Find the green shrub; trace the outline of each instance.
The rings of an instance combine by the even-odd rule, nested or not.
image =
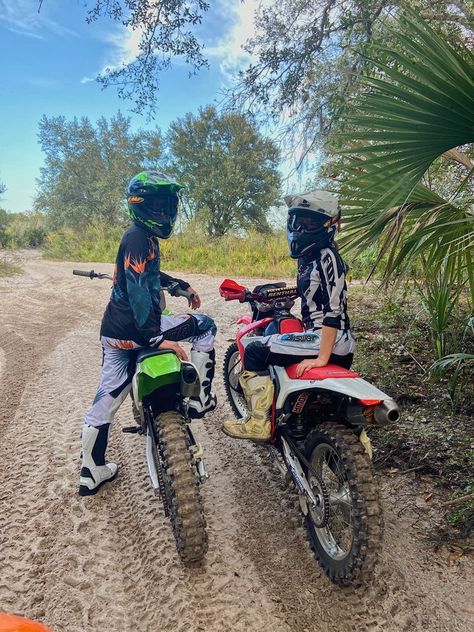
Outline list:
[[[18,213],[9,213],[0,209],[0,246],[7,248],[35,248],[40,247],[43,243],[47,232],[45,216],[38,212]]]

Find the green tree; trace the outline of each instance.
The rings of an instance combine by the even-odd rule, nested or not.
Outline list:
[[[466,48],[455,47],[413,12],[400,17],[389,35],[398,45],[392,48],[381,43],[374,48],[375,55],[367,60],[379,71],[362,79],[363,92],[346,120],[352,131],[345,137],[352,142],[346,172],[351,176],[346,180],[344,194],[346,231],[343,241],[349,249],[364,247],[378,241],[381,245],[380,256],[387,254],[386,275],[392,276],[406,272],[414,261],[423,257],[423,268],[433,272],[446,265],[470,284],[472,302],[474,306],[474,185],[473,180],[474,166],[468,154],[473,152],[474,134],[474,54]],[[432,190],[422,182],[431,166],[439,160],[455,160],[460,169],[458,177],[451,179],[451,192]]]
[[[130,120],[119,113],[108,121],[102,117],[95,126],[86,118],[67,121],[64,116],[52,117],[43,116],[39,124],[39,142],[45,154],[45,160],[38,183],[39,192],[35,201],[35,209],[45,213],[52,229],[67,226],[77,229],[97,219],[111,225],[123,222],[125,218],[124,210],[126,186],[131,176],[142,169],[155,166],[161,155],[162,141],[160,131],[145,131],[131,132]]]
[[[280,121],[285,142],[298,157],[300,165],[317,149],[321,150],[330,137],[329,153],[336,138],[329,136],[332,131],[341,129],[341,114],[347,103],[361,90],[357,78],[368,66],[367,57],[362,54],[370,51],[373,44],[377,45],[380,39],[389,37],[382,25],[404,7],[412,8],[430,23],[450,34],[451,40],[462,41],[472,32],[474,16],[473,6],[471,1],[431,0],[328,0],[316,3],[312,0],[280,0],[256,11],[256,36],[247,42],[246,49],[255,59],[248,68],[240,73],[240,82],[232,91],[230,103],[244,109],[263,109],[266,115]]]
[[[128,29],[141,34],[138,46],[139,51],[135,60],[117,69],[107,69],[98,79],[103,86],[115,85],[120,96],[134,101],[139,112],[155,105],[160,83],[159,78],[162,71],[169,68],[173,59],[178,58],[186,63],[193,74],[203,67],[207,67],[208,63],[202,52],[203,44],[193,32],[194,28],[201,23],[204,14],[209,8],[209,3],[204,0],[188,0],[184,1],[168,0],[94,0],[87,3],[90,7],[87,20],[91,22],[106,16]]]
[[[188,219],[194,218],[203,223],[210,236],[222,236],[231,231],[253,227],[260,231],[269,230],[266,215],[279,196],[280,176],[277,170],[279,151],[274,142],[262,136],[252,121],[237,113],[219,114],[214,107],[209,106],[200,110],[197,116],[189,114],[171,124],[167,138],[173,165],[173,173],[186,186],[187,210]]]
[[[277,117],[284,114],[284,140],[300,146],[303,156],[319,145],[337,120],[344,102],[354,89],[356,76],[365,67],[365,60],[358,54],[378,38],[381,22],[391,14],[396,15],[402,8],[412,8],[432,24],[449,32],[451,37],[463,39],[472,31],[474,19],[473,0],[325,0],[319,3],[312,0],[281,0],[270,4],[255,2],[256,35],[246,43],[245,47],[255,60],[240,74],[240,81],[232,91],[232,104]],[[199,34],[198,26],[206,20],[210,3],[204,0],[112,0],[89,0],[88,22],[109,18],[140,35],[137,58],[118,69],[109,69],[98,79],[104,86],[115,85],[121,96],[135,102],[137,110],[155,109],[161,72],[169,68],[174,59],[184,61],[193,74],[208,66],[203,38]]]

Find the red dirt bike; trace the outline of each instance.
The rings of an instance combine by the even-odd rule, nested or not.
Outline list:
[[[311,369],[298,378],[295,364],[288,367],[269,366],[275,389],[271,420],[271,440],[265,445],[275,463],[285,476],[289,474],[298,491],[300,505],[311,546],[320,564],[332,581],[339,584],[361,584],[370,582],[381,547],[383,526],[378,487],[374,477],[371,462],[371,444],[364,428],[396,422],[400,416],[397,404],[384,393],[363,379],[355,372],[330,364],[322,368]],[[298,296],[296,287],[286,287],[286,283],[272,283],[256,286],[253,291],[227,278],[220,286],[220,293],[226,301],[235,300],[250,305],[250,312],[236,320],[240,327],[235,340],[226,351],[224,362],[224,385],[230,405],[238,420],[248,414],[247,404],[239,381],[245,344],[251,342],[253,337],[275,334],[288,334],[304,331],[302,322],[290,312]]]

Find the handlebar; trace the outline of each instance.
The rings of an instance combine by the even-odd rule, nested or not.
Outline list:
[[[166,289],[171,296],[182,297],[186,298],[188,301],[192,301],[195,297],[195,294],[187,290],[183,290],[177,282],[173,282],[167,287],[162,289]],[[73,270],[73,275],[85,277],[92,279],[96,278],[101,279],[106,279],[113,280],[113,277],[111,275],[104,273],[98,273],[93,270],[89,271],[79,270]]]
[[[260,303],[270,302],[286,298],[293,299],[298,297],[298,290],[296,286],[294,287],[276,288],[265,290],[259,293],[253,292],[246,288],[241,293],[229,294],[223,296],[226,301],[237,300],[241,303],[248,302],[262,302]]]
[[[108,274],[104,273],[98,273],[94,272],[94,270],[89,271],[77,270],[73,270],[73,275],[87,277],[91,279],[95,278],[112,280],[112,276]]]
[[[177,282],[172,282],[169,286],[165,288],[171,296],[180,297],[184,297],[189,300],[194,300],[195,294],[187,290],[183,290]]]

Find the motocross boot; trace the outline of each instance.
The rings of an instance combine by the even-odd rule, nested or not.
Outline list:
[[[274,385],[269,375],[259,375],[258,373],[250,371],[244,371],[239,379],[241,385],[246,399],[249,410],[249,414],[248,418],[242,421],[226,420],[223,425],[223,431],[229,436],[236,438],[247,439],[257,441],[266,441],[270,439],[271,433],[271,426],[270,417],[273,400],[274,390]]]
[[[216,395],[211,390],[211,386],[215,371],[215,351],[205,352],[191,349],[191,361],[197,369],[201,385],[201,390],[199,396],[190,398],[188,411],[190,418],[202,418],[206,413],[216,409],[217,401]]]
[[[100,487],[107,482],[112,481],[117,476],[118,468],[115,463],[105,463],[105,452],[107,445],[110,422],[97,428],[84,424],[82,434],[82,465],[80,473],[80,480],[79,495],[83,496],[87,496],[96,494]]]

